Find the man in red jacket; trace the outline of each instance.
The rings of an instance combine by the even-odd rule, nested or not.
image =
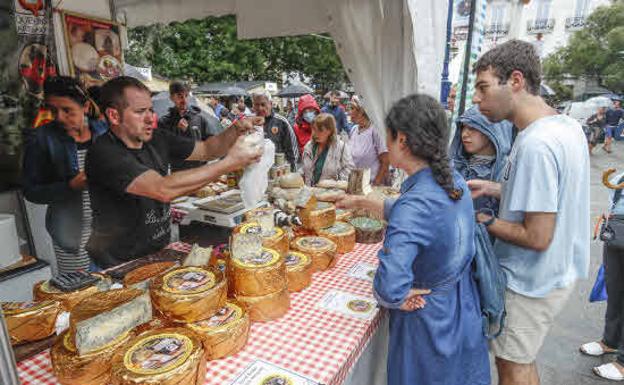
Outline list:
[[[303,149],[311,137],[311,124],[314,120],[316,116],[320,113],[320,109],[316,101],[312,95],[308,94],[301,96],[298,103],[298,111],[296,116],[294,129],[297,139],[299,147],[299,153],[303,155]]]

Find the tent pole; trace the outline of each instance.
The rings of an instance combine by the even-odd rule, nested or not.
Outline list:
[[[446,45],[445,50],[445,54],[442,74],[441,81],[441,90],[440,101],[446,110],[448,106],[448,97],[450,90],[451,86],[451,82],[449,80],[449,70],[450,52],[452,33],[452,22],[453,16],[454,0],[448,0],[447,25]]]
[[[468,81],[470,70],[470,64],[472,45],[476,10],[477,0],[471,0],[471,4],[469,20],[469,27],[466,46],[463,71],[462,86],[459,108],[458,112],[458,116],[460,116],[464,113],[466,104],[466,99],[468,87]]]

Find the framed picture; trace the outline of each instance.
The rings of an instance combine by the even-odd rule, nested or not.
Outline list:
[[[100,85],[110,79],[123,74],[123,55],[120,37],[120,25],[114,22],[64,11],[62,15],[66,48],[71,76],[75,76],[86,89],[95,85]]]

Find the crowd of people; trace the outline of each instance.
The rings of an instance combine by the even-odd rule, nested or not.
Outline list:
[[[582,127],[577,121],[556,112],[540,98],[540,61],[531,44],[512,39],[484,54],[476,64],[475,104],[456,120],[454,137],[444,108],[433,97],[417,94],[404,97],[392,106],[381,128],[373,124],[360,97],[354,96],[345,104],[334,92],[322,108],[313,95],[301,95],[296,105],[289,101],[284,116],[275,111],[270,93],[252,93],[250,109],[243,97],[226,107],[214,96],[209,102],[216,118],[189,104],[189,87],[176,81],[169,86],[173,106],[156,124],[149,90],[137,79],[121,76],[104,84],[95,103],[72,77],[48,78],[44,88],[46,105],[52,110],[55,120],[30,134],[24,159],[24,190],[27,200],[48,205],[46,225],[54,244],[60,272],[103,269],[158,251],[170,241],[170,200],[194,191],[223,175],[259,160],[260,152],[244,145],[243,134],[259,126],[309,187],[324,179],[346,180],[354,168],[370,168],[372,185],[389,185],[390,167],[406,173],[398,200],[379,201],[360,196],[346,196],[336,204],[346,209],[365,208],[384,217],[388,224],[373,287],[378,303],[390,312],[390,341],[388,375],[389,384],[491,384],[489,352],[493,352],[501,385],[540,384],[535,360],[545,338],[579,279],[587,279],[589,264],[589,153]],[[489,342],[483,331],[481,286],[474,280],[476,227],[487,229],[497,263],[507,279],[503,299],[507,316],[499,335]],[[604,340],[581,348],[585,353],[596,356],[624,348],[621,320],[614,316]],[[624,380],[624,358],[621,353],[616,362],[598,366],[595,373],[608,378]],[[595,119],[610,127],[617,117],[602,110]]]

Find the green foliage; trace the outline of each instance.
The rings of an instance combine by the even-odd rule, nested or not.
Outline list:
[[[561,48],[545,59],[543,65],[546,78],[557,82],[562,80],[565,75],[594,77],[598,78],[601,84],[614,92],[624,93],[624,0],[617,0],[611,5],[597,8],[587,19],[585,28],[574,33],[566,46]]]
[[[281,79],[282,73],[298,72],[312,79],[312,83],[321,91],[337,87],[348,79],[345,73],[332,40],[323,36],[286,37],[251,40],[238,40],[236,34],[236,21],[233,15],[219,18],[211,17],[201,20],[194,20],[166,25],[159,24],[131,29],[129,33],[129,50],[125,53],[126,62],[138,66],[151,66],[156,73],[171,78],[181,78],[200,83],[222,81]]]

